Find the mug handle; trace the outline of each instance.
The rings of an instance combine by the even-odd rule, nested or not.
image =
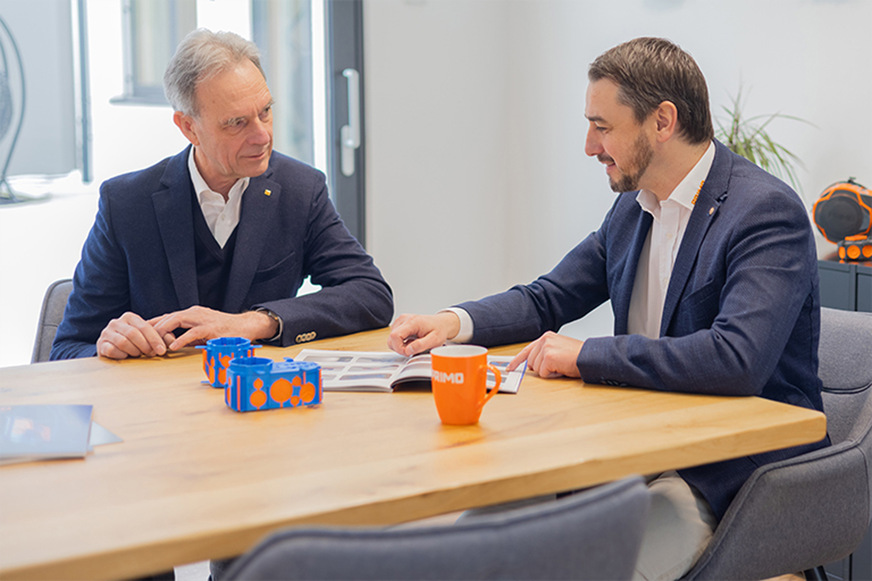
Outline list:
[[[498,393],[501,382],[501,373],[495,366],[491,364],[487,364],[487,368],[493,372],[496,380],[494,387],[485,396],[481,402],[480,407],[484,407],[484,406],[492,397]]]

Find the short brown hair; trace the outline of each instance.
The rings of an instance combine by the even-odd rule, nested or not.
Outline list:
[[[642,37],[623,43],[603,53],[589,66],[588,77],[591,82],[603,79],[612,80],[619,88],[619,101],[633,109],[636,118],[641,123],[665,100],[674,104],[678,112],[679,134],[694,144],[710,141],[714,136],[707,86],[703,75],[693,58],[674,43],[661,38]]]

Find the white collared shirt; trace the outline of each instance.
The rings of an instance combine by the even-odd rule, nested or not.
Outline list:
[[[215,239],[222,249],[239,223],[242,196],[249,183],[250,177],[239,178],[231,188],[226,203],[223,195],[210,189],[197,168],[194,158],[194,147],[191,147],[188,159],[188,166],[196,195],[206,222]]]
[[[628,334],[640,334],[653,339],[659,338],[665,298],[677,254],[698,195],[710,170],[714,157],[715,147],[713,141],[698,162],[664,201],[660,202],[654,194],[642,189],[635,198],[644,211],[652,215],[653,221],[640,254],[628,314]]]

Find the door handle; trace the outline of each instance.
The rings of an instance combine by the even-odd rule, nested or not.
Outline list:
[[[357,70],[350,68],[346,68],[341,72],[347,83],[348,118],[347,124],[342,126],[340,131],[341,151],[341,171],[344,176],[352,176],[355,171],[355,152],[360,146],[361,133],[360,122],[360,76]]]

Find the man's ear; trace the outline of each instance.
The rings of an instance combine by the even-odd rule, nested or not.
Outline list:
[[[671,138],[676,132],[678,128],[678,116],[676,106],[670,101],[663,101],[653,112],[658,142],[664,142]]]
[[[173,120],[187,139],[195,146],[199,146],[199,140],[194,125],[194,118],[179,111],[174,111]]]

